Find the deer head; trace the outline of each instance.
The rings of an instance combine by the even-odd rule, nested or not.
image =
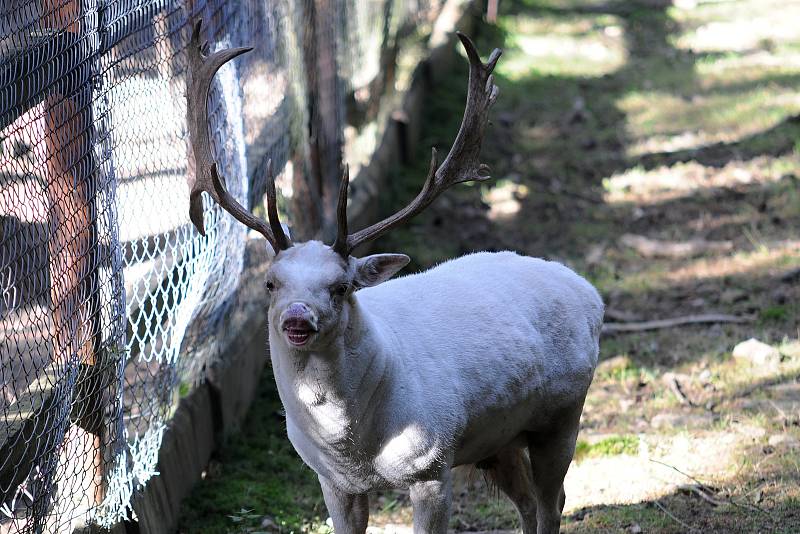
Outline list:
[[[270,326],[289,347],[300,350],[309,350],[329,344],[346,327],[351,295],[359,289],[379,284],[389,279],[410,261],[404,254],[378,254],[356,259],[351,254],[359,245],[375,239],[422,211],[447,188],[457,183],[489,180],[488,167],[477,160],[490,108],[499,93],[491,74],[501,54],[499,48],[493,51],[487,63],[482,63],[473,43],[465,35],[457,33],[470,62],[468,94],[462,123],[449,153],[440,165],[433,148],[428,173],[421,191],[411,203],[390,217],[352,234],[348,233],[347,212],[349,173],[346,166],[341,181],[337,209],[337,239],[329,246],[317,241],[295,244],[286,236],[278,219],[274,178],[270,161],[267,166],[267,223],[248,212],[226,190],[211,152],[208,131],[207,96],[214,74],[223,64],[251,48],[237,48],[218,51],[208,56],[204,52],[206,46],[200,39],[202,21],[195,23],[188,51],[187,118],[196,165],[196,177],[190,195],[190,219],[204,236],[201,192],[205,191],[224,209],[245,225],[264,235],[272,249],[272,261],[266,277],[266,286],[270,294]]]

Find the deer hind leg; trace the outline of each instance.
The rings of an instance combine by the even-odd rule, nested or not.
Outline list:
[[[564,507],[565,497],[563,482],[574,454],[578,428],[578,416],[572,423],[568,423],[554,433],[548,433],[547,435],[529,434],[529,451],[533,474],[533,483],[537,506],[537,534],[555,534],[559,532],[561,516]]]
[[[502,450],[489,460],[480,463],[485,464],[486,473],[491,481],[495,483],[509,498],[513,502],[519,513],[521,519],[523,534],[535,534],[537,526],[536,511],[536,498],[533,483],[531,463],[524,449],[517,447],[509,447]]]

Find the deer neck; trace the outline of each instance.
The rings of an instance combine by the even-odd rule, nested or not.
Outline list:
[[[386,335],[369,313],[361,307],[354,294],[343,313],[340,329],[325,348],[313,351],[300,351],[290,348],[281,338],[277,343],[280,347],[273,346],[272,357],[280,394],[289,417],[316,421],[319,425],[343,431],[357,423],[365,423],[381,407],[392,363],[386,341]]]

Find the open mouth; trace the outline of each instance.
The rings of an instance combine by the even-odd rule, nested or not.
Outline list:
[[[298,346],[304,346],[315,332],[315,329],[307,321],[301,320],[295,320],[289,319],[283,324],[283,329],[289,342],[293,345]]]

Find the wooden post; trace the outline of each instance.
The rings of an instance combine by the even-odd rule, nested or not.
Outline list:
[[[336,234],[336,207],[342,162],[342,135],[336,112],[340,99],[340,91],[336,55],[335,8],[331,0],[305,0],[308,22],[303,44],[303,58],[305,70],[309,111],[309,132],[311,175],[307,180],[309,186],[315,188],[314,196],[319,202],[319,218],[322,222],[323,237],[331,240]],[[313,236],[304,235],[298,237],[309,238]]]
[[[76,506],[94,506],[104,498],[102,441],[104,416],[103,395],[108,389],[101,377],[102,365],[100,350],[102,340],[99,303],[98,256],[98,242],[96,228],[96,189],[92,151],[92,96],[91,79],[83,69],[90,69],[88,58],[76,53],[75,70],[67,75],[78,78],[76,86],[57,89],[45,98],[45,144],[47,152],[47,195],[49,203],[49,252],[50,288],[53,334],[53,361],[66,366],[80,365],[73,397],[72,420],[76,423],[65,435],[64,451],[77,457],[68,459],[75,469],[68,469],[70,475],[79,477],[91,466],[85,477],[64,486],[75,492],[71,497]],[[62,30],[74,34],[74,47],[88,46],[81,42],[81,6],[79,0],[43,0],[42,5],[44,27],[50,30]]]

